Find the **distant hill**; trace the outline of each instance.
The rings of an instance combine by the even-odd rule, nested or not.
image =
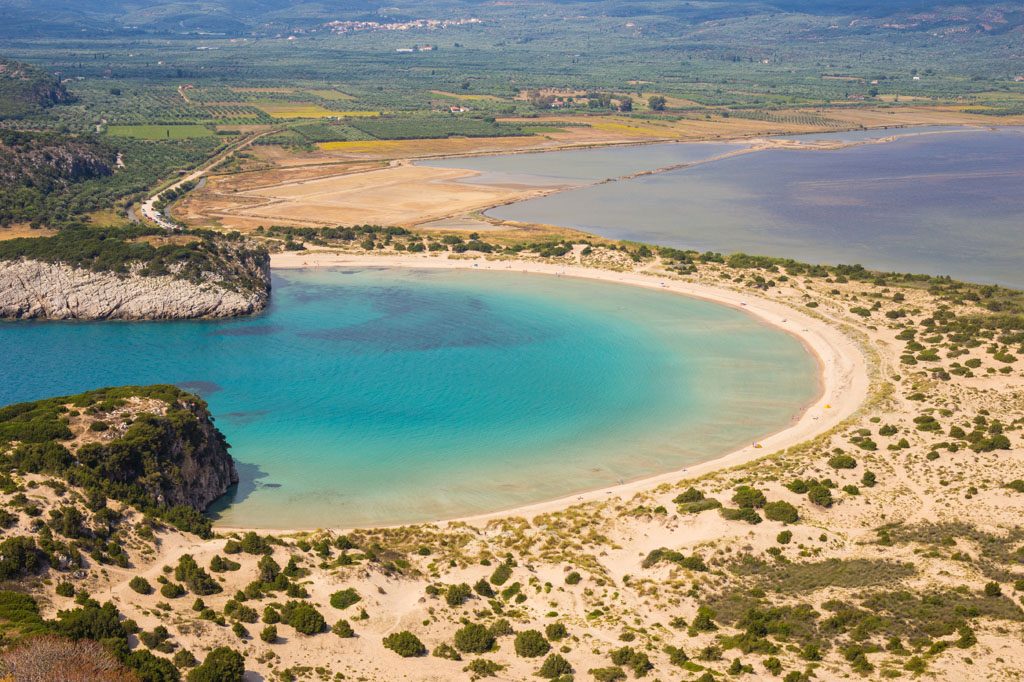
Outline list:
[[[0,225],[12,222],[44,219],[48,214],[48,198],[61,198],[70,186],[83,181],[112,175],[118,153],[111,147],[91,138],[79,138],[53,133],[34,133],[0,130]]]
[[[0,0],[0,36],[17,37],[141,33],[170,33],[272,34],[293,29],[314,27],[333,20],[399,21],[418,18],[447,18],[470,15],[497,21],[508,16],[508,7],[517,3],[497,3],[490,0],[346,0],[342,2],[319,2],[304,0],[91,0]],[[720,0],[716,2],[684,2],[680,0],[543,0],[519,5],[519,14],[543,17],[555,6],[579,14],[666,20],[682,26],[745,16],[811,15],[853,19],[870,19],[909,30],[931,30],[952,23],[969,26],[969,30],[989,34],[1012,30],[1024,24],[1024,16],[1019,3],[992,0],[970,1],[960,0]],[[846,21],[835,28],[838,33],[864,28]]]
[[[73,99],[56,78],[35,66],[14,61],[0,60],[0,119],[19,118],[40,109]]]

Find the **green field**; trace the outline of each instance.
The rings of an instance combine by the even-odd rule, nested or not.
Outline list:
[[[210,137],[216,133],[203,125],[185,124],[183,125],[117,125],[109,126],[107,133],[112,136],[151,140],[175,140]]]

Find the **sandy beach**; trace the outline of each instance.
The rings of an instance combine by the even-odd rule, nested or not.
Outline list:
[[[970,663],[957,649],[928,659],[928,670],[941,679],[966,680],[983,667],[996,679],[1012,679],[1024,662],[1014,621],[1019,610],[1011,577],[1002,579],[1000,602],[980,595],[993,574],[987,562],[965,562],[953,550],[981,557],[994,546],[1018,547],[1024,538],[1014,527],[1024,510],[1024,497],[1003,485],[1020,476],[1023,453],[1014,421],[1024,408],[1020,370],[998,370],[983,346],[966,353],[992,370],[937,380],[937,366],[916,367],[905,363],[907,318],[888,314],[908,309],[924,320],[946,303],[924,288],[791,273],[772,288],[752,289],[750,270],[703,262],[685,279],[667,273],[655,259],[638,265],[619,251],[597,247],[586,261],[577,251],[559,259],[511,259],[308,251],[273,254],[272,268],[387,267],[504,270],[556,277],[588,278],[690,296],[733,307],[797,337],[819,360],[822,393],[787,427],[758,442],[697,465],[603,489],[467,518],[397,527],[266,531],[278,567],[296,560],[295,593],[322,612],[328,627],[342,619],[356,636],[303,635],[281,622],[272,642],[256,637],[263,625],[254,610],[242,635],[195,614],[190,596],[165,603],[160,594],[140,595],[128,583],[136,575],[157,586],[185,554],[208,566],[249,529],[216,527],[217,536],[206,540],[168,528],[132,549],[132,567],[109,566],[78,584],[100,600],[109,600],[146,631],[165,625],[177,645],[201,656],[215,646],[236,646],[247,656],[247,680],[286,679],[285,670],[324,668],[353,679],[437,681],[468,678],[466,666],[484,659],[465,653],[454,659],[441,654],[467,622],[505,623],[515,633],[563,624],[570,635],[551,644],[569,660],[581,679],[593,679],[626,644],[649,654],[660,679],[681,679],[665,645],[682,647],[699,670],[723,670],[737,657],[758,667],[744,679],[773,680],[764,654],[739,652],[722,637],[743,629],[739,618],[747,608],[809,606],[824,628],[837,599],[885,615],[892,589],[916,599],[950,593],[947,618],[956,618],[963,599],[983,615],[971,620]],[[214,574],[223,591],[202,599],[217,615],[242,598],[260,610],[296,597],[278,592],[246,597],[261,576],[258,554],[232,553],[240,568]],[[921,428],[921,413],[939,415],[947,428],[983,417],[1007,424],[1008,446],[990,452],[938,445],[930,427]],[[817,680],[849,677],[849,661],[836,644],[810,665],[799,647],[786,645],[773,652],[788,670],[814,669]],[[497,666],[492,678],[512,682],[535,678],[540,660],[517,655],[509,634],[483,655]],[[751,521],[736,516],[736,492],[751,485],[774,505],[788,505],[794,515],[786,521],[760,507]],[[429,655],[403,659],[384,646],[385,637],[405,631],[418,636]],[[910,654],[877,650],[870,655],[877,671],[899,671]],[[348,588],[360,595],[359,604],[345,610],[332,605],[332,594]],[[794,486],[796,481],[827,481],[825,502]],[[908,646],[923,611],[899,615]],[[709,629],[687,628],[710,603],[716,624]],[[692,511],[679,497],[686,491],[714,504]],[[53,594],[42,609],[50,617],[71,601]],[[448,601],[446,591],[462,584],[470,595],[464,603]],[[877,312],[866,317],[852,311],[858,302],[878,301]],[[935,361],[953,373],[967,357],[960,355]],[[955,546],[939,551],[929,538],[955,536]],[[657,559],[664,553],[701,560],[699,565]],[[508,564],[510,576],[494,583],[496,567]],[[44,508],[59,503],[37,492],[32,497]],[[963,304],[957,313],[969,314],[977,309]]]
[[[868,394],[869,383],[866,361],[857,343],[833,325],[799,311],[786,304],[732,290],[634,272],[619,272],[588,267],[519,260],[490,260],[482,258],[450,258],[445,255],[435,256],[392,255],[388,256],[364,255],[311,251],[272,254],[271,267],[277,269],[346,267],[394,267],[432,269],[502,270],[550,276],[583,278],[669,292],[694,297],[739,309],[798,338],[815,357],[820,369],[820,392],[818,398],[801,413],[790,426],[736,451],[687,467],[605,488],[584,491],[554,500],[462,518],[433,520],[478,523],[510,515],[532,515],[552,512],[576,504],[618,496],[627,497],[662,484],[699,476],[718,470],[743,464],[769,453],[783,450],[831,429],[855,412]]]

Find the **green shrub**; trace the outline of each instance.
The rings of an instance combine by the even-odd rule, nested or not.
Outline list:
[[[567,675],[573,674],[573,669],[569,662],[559,654],[555,653],[550,655],[545,659],[537,673],[538,677],[551,680]]]
[[[753,507],[741,507],[737,509],[723,507],[720,510],[722,517],[728,520],[741,520],[754,525],[758,524],[762,522],[762,518]]]
[[[628,679],[625,672],[621,667],[613,666],[611,667],[589,669],[588,673],[598,682],[617,682]]]
[[[799,515],[796,507],[790,503],[785,501],[774,501],[766,504],[763,510],[765,517],[769,520],[790,524],[795,523],[799,520]]]
[[[472,673],[475,679],[481,677],[491,677],[495,676],[497,672],[503,670],[505,666],[499,664],[493,661],[481,658],[477,658],[470,662],[463,670]]]
[[[514,634],[514,631],[509,621],[504,618],[500,618],[490,625],[489,631],[495,638]]]
[[[63,581],[56,584],[55,591],[58,596],[69,597],[73,597],[75,593],[74,587],[71,582]]]
[[[532,658],[542,656],[550,651],[550,645],[541,633],[536,630],[527,630],[517,634],[514,641],[514,647],[517,654],[522,657]]]
[[[148,595],[153,593],[153,589],[150,583],[146,579],[141,576],[135,576],[130,580],[128,584],[131,589],[139,594]]]
[[[445,597],[447,605],[454,608],[463,604],[468,600],[472,593],[470,586],[465,583],[449,585],[446,590]]]
[[[837,470],[844,469],[851,469],[856,468],[857,462],[855,458],[846,454],[838,454],[831,457],[828,461],[828,465],[832,468]]]
[[[713,509],[721,508],[723,504],[714,498],[706,498],[697,501],[680,504],[678,508],[679,513],[696,514]]]
[[[580,573],[576,571],[573,571],[566,575],[565,582],[569,585],[574,585],[578,584],[582,581],[582,577]],[[1024,485],[1024,482],[1021,483]]]
[[[273,643],[277,641],[278,637],[277,629],[275,625],[267,625],[261,630],[260,637],[261,640],[267,643]]]
[[[669,645],[665,646],[665,652],[668,656],[671,664],[680,667],[684,667],[689,660],[689,657],[682,648]]]
[[[342,638],[351,638],[355,636],[355,632],[349,622],[345,619],[341,619],[335,623],[335,624],[332,628],[332,633]]]
[[[764,506],[766,502],[765,494],[758,489],[750,486],[743,485],[737,487],[732,497],[732,501],[738,506],[742,508],[760,508]]]
[[[185,594],[185,589],[179,584],[171,582],[167,582],[161,586],[160,593],[165,598],[171,599],[179,597]]]
[[[454,661],[461,661],[462,657],[456,649],[447,643],[441,643],[436,647],[432,653],[432,656]]]
[[[198,661],[190,651],[186,649],[179,649],[174,655],[172,659],[174,665],[179,668],[191,668],[198,665]]]
[[[460,651],[466,653],[484,653],[492,649],[495,642],[495,638],[485,626],[475,623],[469,623],[455,632],[454,639],[455,647]]]
[[[703,492],[693,487],[691,487],[674,498],[673,502],[677,504],[683,504],[701,501],[706,498]]]
[[[180,558],[175,571],[175,579],[183,582],[192,593],[202,596],[220,593],[223,589],[220,584],[201,568],[190,554],[184,554]]]
[[[330,602],[331,606],[337,609],[343,610],[361,601],[361,597],[354,588],[346,588],[346,589],[335,592],[330,596]]]
[[[780,532],[777,536],[776,541],[780,544],[787,544],[791,541],[793,536],[792,532],[788,530],[785,530]]]
[[[637,651],[631,647],[622,647],[611,652],[611,659],[613,664],[617,666],[624,666],[630,669],[636,677],[643,677],[653,667],[646,653]]]
[[[546,638],[551,641],[559,641],[565,638],[568,634],[567,630],[564,624],[560,623],[551,623],[546,626],[545,631]]]
[[[239,563],[223,558],[216,554],[211,560],[210,565],[210,570],[214,572],[223,572],[239,570],[241,566]]]
[[[237,652],[227,647],[219,647],[212,650],[206,657],[202,665],[192,670],[187,677],[187,682],[242,682],[244,674],[244,657]]]
[[[424,656],[427,652],[426,648],[417,636],[408,631],[401,631],[389,635],[383,638],[383,645],[404,658]]]
[[[498,586],[503,585],[512,575],[512,567],[507,563],[502,563],[497,566],[490,578],[491,583]]]
[[[288,601],[281,610],[281,620],[292,627],[298,632],[305,635],[312,635],[322,632],[326,627],[326,623],[322,615],[313,605],[307,602]]]
[[[820,485],[816,485],[808,490],[808,499],[813,503],[819,506],[827,508],[832,506],[833,500],[830,490],[824,486]]]
[[[16,536],[0,542],[0,580],[13,580],[35,572],[41,569],[43,565],[41,554],[37,547],[34,539],[30,537]]]

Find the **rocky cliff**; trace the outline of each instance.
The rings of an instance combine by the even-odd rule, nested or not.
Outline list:
[[[190,529],[207,529],[210,522],[197,515],[239,481],[225,438],[215,426],[203,399],[171,385],[109,387],[81,394],[0,407],[0,446],[11,445],[10,464],[22,473],[42,473],[63,477],[71,484],[162,515],[179,526],[186,522]]]
[[[141,418],[153,429],[159,455],[158,467],[151,471],[144,469],[128,473],[134,480],[145,481],[143,485],[160,506],[174,507],[182,505],[201,511],[227,492],[228,488],[239,481],[234,462],[222,433],[215,427],[203,400],[183,392],[164,414]]]
[[[22,249],[0,242],[0,249],[9,249],[6,254],[0,252],[0,318],[21,319],[144,320],[208,318],[229,317],[257,313],[268,304],[270,289],[269,257],[264,249],[248,247],[245,243],[208,238],[187,244],[154,247],[147,243],[117,242],[99,247],[110,251],[105,258],[91,258],[95,251],[75,243],[73,252],[29,243]],[[40,243],[45,240],[10,240]]]
[[[267,281],[267,288],[260,291],[233,290],[226,288],[214,278],[209,281],[198,283],[167,276],[122,276],[109,272],[95,272],[66,265],[21,260],[0,263],[0,317],[22,319],[110,319],[133,320],[178,319],[228,317],[251,314],[261,310],[267,305],[269,288],[269,273],[262,269],[254,273]]]

